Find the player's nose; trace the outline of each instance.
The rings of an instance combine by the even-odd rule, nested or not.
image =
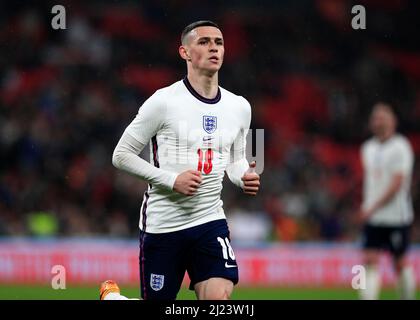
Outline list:
[[[211,41],[209,44],[209,51],[212,52],[218,52],[218,49],[216,43]]]

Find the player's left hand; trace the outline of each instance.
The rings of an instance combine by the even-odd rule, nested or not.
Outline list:
[[[243,189],[245,194],[246,194],[254,196],[258,194],[260,183],[260,176],[255,172],[256,162],[254,161],[250,163],[249,168],[245,173],[243,177],[241,178],[244,184],[244,185]]]
[[[355,219],[355,223],[358,224],[362,224],[366,222],[369,219],[373,212],[370,210],[366,210],[360,209],[356,214]]]

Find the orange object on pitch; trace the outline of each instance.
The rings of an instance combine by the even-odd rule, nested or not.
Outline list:
[[[108,294],[113,292],[116,293],[120,294],[120,290],[116,282],[112,280],[106,280],[101,284],[100,291],[100,300],[104,300],[105,296]]]

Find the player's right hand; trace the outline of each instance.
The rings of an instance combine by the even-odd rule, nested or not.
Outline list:
[[[353,218],[354,223],[359,225],[362,224],[366,223],[374,212],[374,210],[373,209],[367,210],[360,208],[358,212],[355,215],[354,220]]]
[[[194,170],[187,170],[178,175],[175,181],[173,188],[173,190],[184,195],[191,196],[195,194],[202,181],[202,176],[200,171]]]

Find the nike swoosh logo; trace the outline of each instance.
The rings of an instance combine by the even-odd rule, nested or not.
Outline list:
[[[226,261],[225,266],[227,268],[235,268],[238,266],[236,265],[229,265]]]
[[[203,141],[208,141],[214,139],[214,137],[203,137]]]

